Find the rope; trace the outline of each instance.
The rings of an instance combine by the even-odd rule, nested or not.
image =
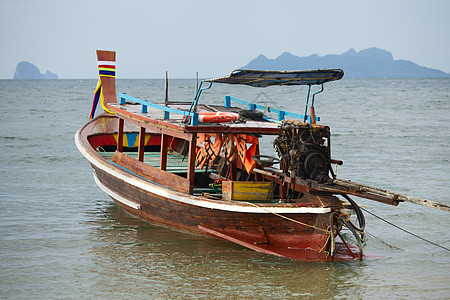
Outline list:
[[[167,151],[170,155],[171,154],[175,152],[173,148],[172,147],[173,142],[175,137],[172,137],[172,139],[169,146],[168,147]],[[184,161],[184,158],[183,159]]]
[[[298,221],[282,215],[269,210],[270,209],[267,209],[254,203],[248,202],[243,202],[249,204],[262,209],[266,211],[279,217],[283,218],[287,220],[304,226],[307,227],[319,230],[329,234],[330,232],[330,230],[326,229],[324,229]]]
[[[331,231],[330,234],[328,234],[327,240],[325,242],[323,246],[319,251],[319,253],[324,253],[326,256],[327,258],[332,252],[333,254],[334,250],[333,248],[331,251],[324,251],[325,248],[328,243],[328,242],[332,236],[332,235]],[[334,248],[334,245],[331,246]]]
[[[316,229],[323,232],[328,235],[327,239],[325,242],[323,246],[319,251],[320,253],[324,253],[327,257],[330,255],[329,251],[324,251],[325,248],[330,238],[333,233],[331,232],[330,228],[324,229],[314,226],[298,221],[274,212],[267,209],[254,203],[248,202],[243,202],[249,204],[262,209],[270,213],[287,220],[310,228]]]
[[[378,216],[369,211],[368,210],[361,207],[361,209],[375,217],[402,231],[403,231],[417,238],[429,243],[446,250],[449,251],[450,251],[450,249],[433,242],[426,239],[415,234],[400,227]]]
[[[402,250],[404,251],[405,249],[395,246],[374,235],[370,233],[367,231],[365,231],[366,234],[377,239],[388,246],[394,249]]]

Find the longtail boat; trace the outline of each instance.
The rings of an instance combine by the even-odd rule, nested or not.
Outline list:
[[[189,232],[227,240],[260,252],[301,261],[324,261],[364,259],[363,246],[365,239],[365,220],[361,209],[350,196],[361,197],[392,205],[407,201],[447,210],[448,206],[336,178],[332,166],[343,162],[331,158],[330,127],[319,124],[314,107],[315,96],[322,91],[325,83],[341,79],[345,73],[340,69],[331,69],[307,71],[275,71],[235,70],[229,76],[201,81],[193,101],[170,101],[166,98],[159,103],[138,99],[123,93],[115,94],[115,52],[97,50],[100,81],[96,89],[90,121],[75,134],[75,143],[92,167],[96,184],[127,212],[151,223]],[[304,114],[293,113],[253,103],[231,96],[224,96],[224,103],[220,105],[200,104],[200,97],[203,91],[211,88],[216,83],[265,87],[274,85],[285,86],[307,85],[308,89]],[[259,141],[264,136],[271,136],[277,157],[264,154]],[[105,112],[94,118],[95,108],[100,101]],[[341,233],[343,229],[351,231],[352,242],[346,241]],[[314,94],[310,89],[315,86],[321,88]]]

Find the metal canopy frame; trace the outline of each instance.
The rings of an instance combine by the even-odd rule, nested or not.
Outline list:
[[[343,77],[344,73],[342,69],[330,69],[302,71],[278,71],[256,70],[252,70],[236,69],[229,76],[205,80],[208,82],[212,82],[232,84],[241,84],[256,87],[280,86],[281,85],[285,86],[302,85],[314,85],[341,79]]]
[[[313,123],[320,118],[316,119],[314,109],[314,101],[316,95],[323,92],[324,88],[323,83],[341,79],[344,74],[343,69],[330,69],[303,71],[277,71],[249,70],[238,69],[231,72],[230,76],[211,79],[202,80],[199,85],[194,99],[188,112],[195,113],[202,91],[212,88],[212,83],[221,83],[245,85],[256,87],[281,86],[285,86],[308,85],[308,90],[305,107],[305,113],[301,117],[305,123],[308,120]],[[311,96],[311,85],[321,85],[321,90],[316,92]],[[204,82],[210,83],[207,87],[202,87]],[[189,119],[186,115],[185,122],[187,123]],[[283,114],[283,119],[279,117],[278,122],[285,118]],[[255,109],[255,104],[249,107]],[[308,107],[310,110],[310,114],[308,117]],[[311,105],[309,103],[311,98]]]

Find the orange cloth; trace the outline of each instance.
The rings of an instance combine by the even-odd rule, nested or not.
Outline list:
[[[238,154],[248,174],[252,171],[256,164],[252,157],[256,154],[256,152],[258,145],[258,138],[254,136],[242,134],[235,135],[235,140],[237,148]],[[252,145],[247,149],[247,143]]]
[[[212,163],[220,154],[222,146],[222,134],[197,133],[197,153],[196,158],[199,168],[202,169],[207,162]],[[201,143],[205,143],[202,148]]]

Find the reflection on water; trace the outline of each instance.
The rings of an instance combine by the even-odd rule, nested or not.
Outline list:
[[[151,225],[129,215],[113,203],[102,212],[100,225],[94,230],[95,239],[99,241],[99,245],[91,249],[96,266],[89,271],[97,275],[94,289],[104,293],[125,296],[131,293],[135,296],[150,296],[163,298],[194,297],[207,296],[217,298],[242,297],[247,298],[262,297],[276,298],[292,296],[310,296],[322,298],[331,298],[342,293],[357,292],[359,282],[351,279],[357,277],[357,269],[364,266],[365,262],[321,263],[303,263],[258,253],[226,241],[183,233]],[[152,287],[148,289],[136,289],[140,286]]]

